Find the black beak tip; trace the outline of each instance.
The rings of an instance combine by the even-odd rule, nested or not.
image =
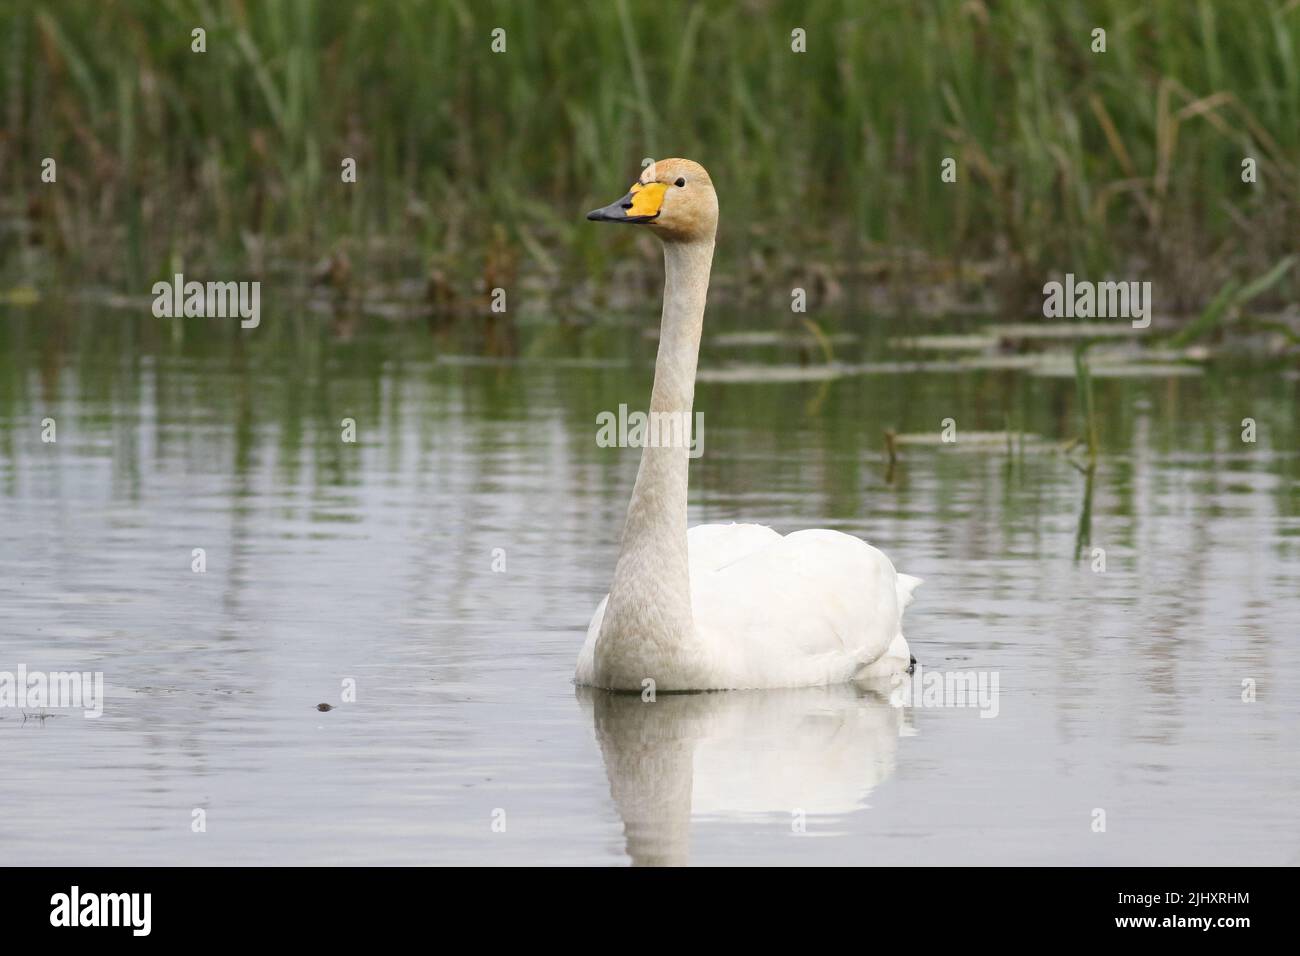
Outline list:
[[[627,214],[633,205],[630,193],[619,200],[606,206],[590,211],[586,217],[589,221],[608,222],[635,222],[644,221],[644,217],[631,217]]]

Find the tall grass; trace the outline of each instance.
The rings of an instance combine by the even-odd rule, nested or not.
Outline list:
[[[1260,272],[1294,249],[1300,230],[1300,4],[1295,0],[1002,0],[748,0],[732,3],[673,0],[413,0],[368,3],[327,0],[71,0],[25,3],[0,6],[4,134],[0,141],[1,252],[21,269],[66,262],[87,279],[156,274],[186,263],[232,262],[257,271],[316,258],[345,243],[370,265],[404,272],[430,261],[460,278],[478,269],[499,225],[522,267],[567,282],[593,271],[611,247],[609,231],[585,228],[580,213],[619,194],[646,156],[687,155],[706,163],[719,187],[725,218],[721,266],[778,279],[812,259],[847,267],[894,252],[922,278],[941,282],[972,261],[992,263],[1011,301],[1055,272],[1125,272],[1168,277],[1172,309],[1201,304],[1237,272]],[[40,183],[40,161],[58,160],[58,188]],[[358,161],[359,182],[340,182],[340,161]],[[192,28],[207,29],[207,53],[190,52]],[[1257,160],[1259,183],[1242,183],[1241,161]],[[957,183],[939,180],[944,157],[957,159]],[[807,32],[807,53],[791,52],[791,29]],[[1107,53],[1089,49],[1096,26],[1107,30]],[[506,53],[490,49],[495,27],[506,29]],[[1296,296],[1291,276],[1274,294]]]

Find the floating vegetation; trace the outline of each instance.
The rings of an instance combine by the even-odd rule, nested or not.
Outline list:
[[[1012,449],[1046,452],[1059,451],[1058,446],[1034,434],[1010,430],[996,431],[982,431],[958,430],[953,440],[946,440],[940,431],[930,432],[903,433],[887,432],[887,443],[896,447],[909,446],[943,446],[958,451],[975,451],[986,452],[991,449],[1007,450]]]
[[[823,340],[834,345],[852,344],[860,339],[854,333],[823,333],[819,336],[794,334],[777,331],[748,330],[722,333],[710,336],[707,341],[708,347],[725,348],[766,347],[806,347],[817,344]]]
[[[955,358],[939,361],[923,361],[907,367],[913,371],[1019,370],[1035,376],[1072,378],[1079,374],[1075,352],[1062,349],[1058,343],[1087,344],[1091,378],[1139,378],[1201,375],[1203,371],[1198,364],[1213,358],[1213,349],[1203,345],[1149,345],[1150,339],[1136,333],[1127,322],[994,324],[975,332],[894,338],[889,343],[897,349],[957,353]],[[1097,340],[1111,340],[1129,338],[1126,344],[1098,345]],[[1045,350],[1039,342],[1051,343]]]
[[[621,369],[629,367],[629,361],[624,359],[543,357],[496,356],[473,354],[457,354],[444,353],[436,355],[435,360],[438,365],[472,367],[530,367],[564,369]]]
[[[865,374],[865,366],[839,363],[829,363],[815,366],[780,364],[766,365],[750,364],[698,370],[696,383],[769,384],[829,381],[847,376]]]
[[[1000,324],[989,326],[986,333],[1000,340],[1069,339],[1087,339],[1131,336],[1135,334],[1129,322],[1121,320],[1106,322],[1055,322]]]
[[[950,360],[890,361],[855,363],[832,362],[818,365],[741,363],[701,369],[696,377],[699,382],[741,384],[776,384],[800,382],[822,382],[869,375],[944,374],[960,374],[975,371],[1020,371],[1037,377],[1056,378],[1074,378],[1076,370],[1072,355],[1064,351],[1014,355],[994,354],[962,357]],[[1097,354],[1091,375],[1096,378],[1154,378],[1202,375],[1203,369],[1192,362],[1203,361],[1209,355],[1202,350],[1183,353],[1166,351],[1150,360],[1140,351]]]
[[[986,333],[979,334],[941,334],[893,338],[887,343],[892,347],[907,350],[936,351],[983,351],[995,349],[1000,345],[1000,338]]]
[[[1193,377],[1202,375],[1204,370],[1196,365],[1137,361],[1127,363],[1105,364],[1100,363],[1090,369],[1089,378],[1096,379]],[[1056,377],[1063,378],[1074,377],[1077,373],[1076,369],[1069,366],[1053,364],[1045,365],[1030,370],[1033,375],[1041,377]]]

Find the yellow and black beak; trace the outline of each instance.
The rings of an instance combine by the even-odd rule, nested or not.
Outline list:
[[[645,184],[637,182],[626,195],[612,204],[593,210],[587,214],[587,219],[593,221],[621,222],[626,223],[644,223],[653,221],[659,216],[667,186],[657,182]]]

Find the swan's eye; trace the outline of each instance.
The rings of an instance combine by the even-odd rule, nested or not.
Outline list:
[[[676,187],[683,187],[687,184],[685,178],[679,177],[675,182]]]

